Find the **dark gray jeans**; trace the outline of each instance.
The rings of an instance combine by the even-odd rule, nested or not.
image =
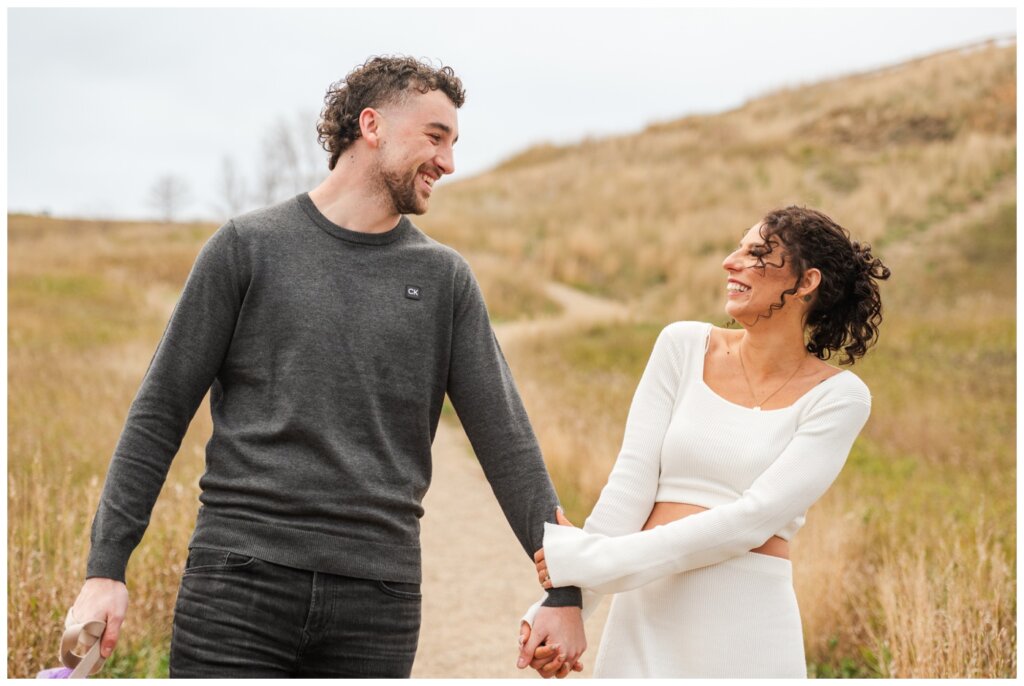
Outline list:
[[[190,550],[175,607],[169,668],[171,678],[217,677],[222,678],[318,677],[409,678],[416,651],[421,617],[421,596],[418,584],[371,580],[295,569],[228,551],[197,547]]]

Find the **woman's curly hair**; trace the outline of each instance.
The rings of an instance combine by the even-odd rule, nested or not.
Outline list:
[[[450,67],[435,67],[423,61],[403,56],[374,56],[353,70],[342,80],[331,84],[324,98],[324,106],[317,128],[319,142],[329,154],[329,169],[333,170],[341,153],[360,137],[359,114],[367,107],[378,107],[399,102],[409,94],[411,87],[420,93],[426,93],[432,90],[441,90],[458,109],[465,102],[465,93],[461,81]]]
[[[880,260],[872,255],[870,245],[851,240],[849,232],[820,211],[794,206],[769,212],[761,222],[760,233],[767,251],[758,257],[758,268],[766,267],[765,257],[778,248],[781,253],[781,261],[771,266],[784,267],[789,260],[797,277],[794,286],[782,292],[779,303],[771,304],[768,316],[785,304],[786,296],[794,295],[807,269],[816,268],[821,272],[821,281],[812,296],[805,323],[808,334],[807,350],[821,359],[829,359],[835,351],[842,350],[845,355],[839,364],[852,364],[876,342],[882,318],[882,305],[877,281],[889,279],[891,272]]]

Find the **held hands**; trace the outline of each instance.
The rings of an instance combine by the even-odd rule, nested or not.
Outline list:
[[[586,641],[583,629],[581,610],[576,607],[542,607],[537,612],[533,631],[527,622],[522,622],[519,640],[520,654],[517,665],[521,670],[528,665],[536,670],[541,677],[546,679],[551,677],[564,678],[574,671],[579,672],[583,670],[583,664],[577,660],[586,649]]]
[[[118,640],[120,629],[127,612],[129,601],[126,585],[122,582],[107,578],[94,577],[86,580],[72,608],[72,613],[78,622],[83,622],[96,619],[105,621],[106,625],[101,641],[100,655],[106,659],[114,649]]]
[[[549,589],[553,587],[548,573],[543,547],[534,556],[539,581],[544,589]],[[556,520],[558,524],[564,526],[575,527],[575,525],[565,517],[560,508],[556,510]]]
[[[541,607],[537,612],[532,628],[525,620],[521,625],[519,642],[520,654],[517,666],[522,669],[529,665],[545,679],[553,677],[564,678],[574,671],[581,672],[584,666],[578,659],[587,648],[581,609],[577,607]],[[543,548],[535,554],[539,579],[546,588],[552,588],[547,576]],[[573,526],[558,507],[556,511],[556,520],[560,525]]]

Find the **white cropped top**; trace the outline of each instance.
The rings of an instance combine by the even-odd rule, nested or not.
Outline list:
[[[734,404],[712,391],[703,381],[704,360],[712,326],[701,322],[676,322],[666,327],[658,338],[631,405],[620,453],[599,499],[582,529],[545,524],[544,550],[550,577],[555,587],[574,585],[584,588],[584,617],[596,606],[596,594],[628,591],[661,577],[717,563],[750,552],[776,534],[788,541],[803,524],[807,510],[835,480],[870,412],[871,396],[863,381],[847,370],[821,382],[787,408],[763,411]],[[696,504],[711,509],[641,532],[656,501]],[[523,618],[531,624],[538,603]]]

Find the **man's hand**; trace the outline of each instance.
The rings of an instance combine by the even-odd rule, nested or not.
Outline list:
[[[564,678],[572,671],[582,671],[583,665],[577,661],[587,648],[580,607],[541,607],[535,616],[533,631],[525,621],[521,625],[520,643],[521,649],[517,665],[521,670],[528,665],[536,669],[543,678],[555,677]]]
[[[533,668],[544,678],[555,676],[559,678],[565,678],[572,671],[580,672],[584,667],[583,663],[578,661],[571,665],[564,659],[559,659],[560,645],[544,645],[537,647],[529,664]],[[530,625],[524,621],[521,625],[521,632],[519,642],[521,650],[530,637],[531,631]]]
[[[127,613],[129,598],[126,585],[122,582],[107,578],[94,577],[86,580],[72,608],[72,613],[77,624],[93,620],[104,620],[106,625],[101,641],[100,655],[104,658],[108,658],[117,643],[121,626]]]

